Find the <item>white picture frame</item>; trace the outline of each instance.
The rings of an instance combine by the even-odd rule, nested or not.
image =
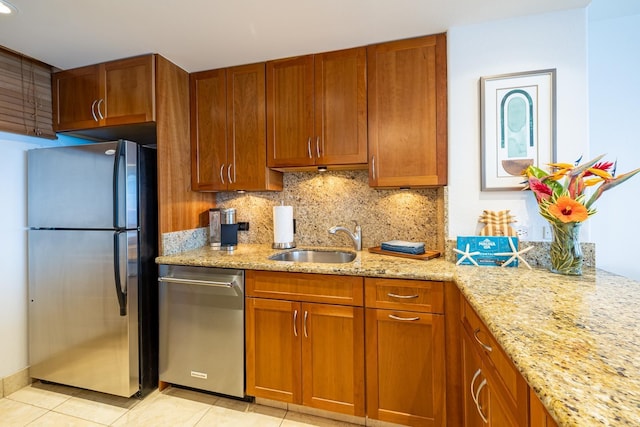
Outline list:
[[[555,161],[556,132],[555,127],[555,69],[542,70],[480,77],[481,125],[481,191],[511,191],[524,189],[524,177],[520,174],[529,164],[546,169],[548,164]]]

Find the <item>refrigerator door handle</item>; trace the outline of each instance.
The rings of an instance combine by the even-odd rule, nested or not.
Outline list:
[[[126,290],[123,290],[122,285],[121,273],[120,264],[120,235],[127,232],[124,230],[116,230],[114,233],[113,249],[114,253],[114,263],[113,261],[114,269],[114,278],[117,297],[119,305],[120,312],[120,316],[127,316],[127,295]]]
[[[120,169],[121,159],[124,158],[125,153],[124,148],[124,141],[118,141],[114,158],[113,183],[113,191],[112,195],[113,199],[113,228],[118,229],[121,227],[120,222],[120,208],[119,204],[120,190]]]

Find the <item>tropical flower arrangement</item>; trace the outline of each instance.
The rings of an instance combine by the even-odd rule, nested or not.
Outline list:
[[[617,162],[611,162],[601,161],[605,155],[601,155],[581,165],[581,157],[574,164],[564,163],[552,163],[550,172],[534,166],[529,166],[523,173],[526,177],[525,188],[533,191],[539,206],[539,212],[552,226],[554,238],[551,247],[551,271],[567,274],[581,274],[582,264],[582,257],[578,240],[579,225],[596,212],[594,204],[604,192],[622,183],[640,172],[639,168],[621,175],[616,176]]]

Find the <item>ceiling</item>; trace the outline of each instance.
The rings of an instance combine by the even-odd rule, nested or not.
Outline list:
[[[327,51],[416,36],[443,32],[452,27],[520,16],[585,7],[591,0],[268,0],[185,0],[172,2],[167,0],[9,0],[18,10],[17,14],[0,16],[0,45],[62,69],[70,68],[147,53],[158,53],[189,72],[211,69],[309,53]]]

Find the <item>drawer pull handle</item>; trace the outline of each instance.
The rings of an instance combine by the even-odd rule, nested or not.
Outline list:
[[[479,400],[479,396],[481,392],[482,389],[487,385],[487,381],[485,377],[478,388],[476,395],[474,401],[475,399],[477,409],[480,416],[485,424],[488,424],[488,420],[484,414],[480,405]]]
[[[294,336],[296,337],[298,336],[297,329],[297,322],[298,312],[299,311],[295,310],[294,311],[293,328],[294,332]]]
[[[308,337],[307,330],[307,325],[308,311],[305,310],[304,317],[304,321],[303,325],[304,335],[306,337]]]
[[[311,136],[309,136],[308,139],[307,144],[308,152],[308,156],[311,160],[313,158],[311,146]]]
[[[91,113],[94,120],[94,121],[98,122],[99,121],[96,114],[95,105],[97,104],[98,100],[94,100],[91,106]]]
[[[391,314],[389,314],[388,317],[395,320],[404,321],[416,321],[420,320],[420,317],[416,317],[406,318],[401,317]]]
[[[473,333],[475,339],[487,352],[491,352],[492,351],[492,347],[484,343],[479,339],[478,335],[480,331],[480,328],[478,328],[474,331],[474,335]]]
[[[417,298],[420,296],[418,295],[399,295],[392,293],[390,293],[386,294],[390,297],[394,298],[403,299],[412,299]]]
[[[219,174],[220,176],[221,182],[222,184],[226,184],[224,178],[223,174],[224,166],[226,165],[222,164],[220,168]]]

